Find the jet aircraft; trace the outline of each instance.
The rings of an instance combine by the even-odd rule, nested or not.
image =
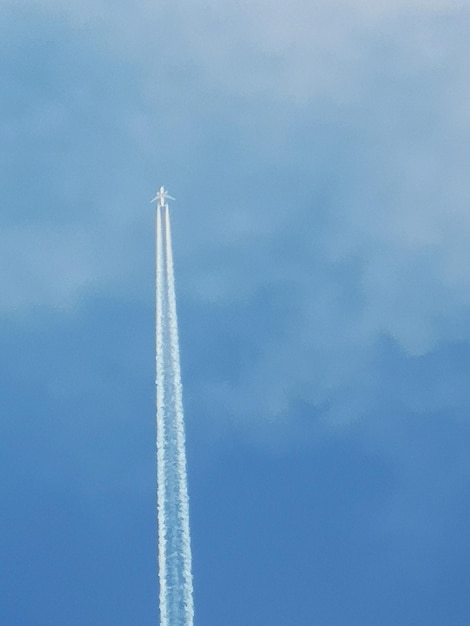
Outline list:
[[[167,190],[162,186],[161,186],[155,197],[150,201],[153,202],[157,201],[157,206],[159,207],[163,207],[167,204],[166,201],[168,199],[175,200],[175,198],[169,195]]]

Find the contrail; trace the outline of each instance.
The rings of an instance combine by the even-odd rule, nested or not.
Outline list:
[[[162,187],[157,198],[159,202],[156,215],[156,374],[157,396],[157,503],[160,595],[160,626],[193,626],[194,615],[187,480],[185,446],[184,415],[183,411],[178,332],[173,265],[169,211],[165,200],[168,196]]]

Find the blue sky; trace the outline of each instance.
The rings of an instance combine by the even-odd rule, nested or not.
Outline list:
[[[0,288],[0,444],[2,468],[0,623],[8,625],[158,624],[155,521],[153,213],[148,201],[162,183],[177,197],[172,210],[186,416],[197,625],[466,626],[469,620],[470,408],[470,241],[469,7],[461,0],[287,2],[130,1],[0,2],[0,62],[3,88],[0,103]]]

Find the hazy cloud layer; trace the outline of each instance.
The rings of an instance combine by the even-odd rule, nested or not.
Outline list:
[[[322,413],[328,405],[338,421],[349,420],[376,405],[377,382],[372,375],[383,338],[388,336],[409,356],[428,354],[445,342],[467,339],[470,295],[468,239],[470,235],[468,164],[470,131],[466,112],[469,90],[468,9],[460,2],[355,3],[343,1],[312,6],[306,3],[199,3],[119,5],[107,3],[31,3],[20,12],[8,2],[2,28],[11,35],[1,40],[9,87],[0,125],[5,196],[2,212],[2,311],[9,314],[33,306],[69,307],[101,290],[144,299],[151,275],[148,259],[153,257],[151,214],[146,212],[154,186],[164,181],[176,196],[174,222],[180,293],[188,306],[220,306],[220,325],[231,310],[249,310],[269,291],[267,317],[280,317],[269,332],[251,335],[233,321],[225,332],[235,334],[248,355],[242,372],[219,383],[206,380],[199,391],[221,408],[229,402],[235,415],[283,416],[298,396]]]
[[[315,613],[321,623],[462,625],[468,613],[468,521],[470,376],[469,187],[469,12],[465,2],[383,1],[286,2],[102,2],[45,0],[21,3],[0,1],[0,68],[4,85],[0,107],[0,354],[2,487],[6,522],[1,534],[7,583],[1,623],[155,623],[153,210],[149,203],[157,185],[165,184],[176,197],[172,213],[188,442],[198,619],[207,624],[256,623],[310,623],[312,588],[317,589]]]

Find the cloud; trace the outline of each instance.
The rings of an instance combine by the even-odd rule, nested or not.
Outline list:
[[[344,96],[347,87],[354,88],[358,68],[367,63],[370,40],[399,36],[411,26],[418,27],[413,45],[415,56],[431,56],[435,54],[435,41],[429,40],[428,26],[433,20],[445,25],[445,20],[466,15],[464,1],[458,0],[450,3],[442,0],[414,0],[410,2],[354,2],[350,0],[338,0],[313,4],[300,0],[271,3],[266,1],[217,3],[204,0],[167,5],[150,1],[142,2],[137,7],[128,2],[112,3],[105,0],[96,3],[72,2],[65,6],[54,0],[40,3],[30,0],[29,9],[54,19],[66,21],[78,32],[87,31],[100,39],[102,46],[121,58],[132,60],[147,69],[155,82],[168,88],[178,75],[198,72],[201,79],[235,96],[267,97],[303,105],[316,96],[336,100]]]
[[[275,418],[289,414],[295,397],[345,420],[370,409],[376,383],[371,373],[379,343],[388,336],[410,357],[430,353],[446,342],[468,338],[469,282],[467,278],[470,188],[467,179],[469,126],[464,105],[469,91],[467,73],[469,50],[466,34],[468,15],[461,2],[361,3],[360,8],[347,0],[328,4],[284,3],[181,3],[176,5],[95,3],[31,3],[15,26],[19,41],[32,41],[26,52],[11,37],[1,44],[20,71],[9,76],[11,99],[0,124],[9,210],[3,208],[3,314],[36,305],[69,307],[97,292],[113,291],[145,299],[142,277],[150,281],[152,250],[151,217],[144,212],[153,187],[162,179],[176,196],[174,230],[180,293],[189,306],[218,306],[222,322],[229,310],[254,310],[262,293],[269,292],[267,318],[280,317],[271,334],[252,335],[232,321],[231,328],[250,355],[244,371],[220,383],[208,382],[204,394],[217,396],[220,407],[229,402],[234,413]],[[9,3],[9,17],[11,26],[16,9]],[[277,303],[288,300],[286,311]]]
[[[122,495],[150,493],[153,427],[146,417],[153,411],[153,216],[149,203],[156,186],[164,183],[176,197],[172,212],[189,447],[201,463],[218,463],[226,442],[240,450],[239,439],[284,451],[308,446],[306,458],[338,441],[358,460],[337,470],[342,474],[372,458],[365,472],[381,497],[365,508],[356,493],[360,529],[393,551],[392,565],[422,577],[422,564],[433,573],[461,562],[461,546],[450,546],[445,537],[462,537],[469,469],[466,459],[470,360],[469,199],[469,13],[463,2],[288,2],[129,3],[44,0],[26,3],[2,2],[0,65],[6,86],[0,107],[0,282],[5,415],[2,440],[9,473],[21,481],[32,467],[34,490],[66,486],[76,494]],[[375,482],[377,464],[391,477]],[[326,465],[328,473],[342,455],[342,450]]]

